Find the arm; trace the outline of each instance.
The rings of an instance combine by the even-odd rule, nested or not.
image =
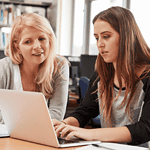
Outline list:
[[[66,136],[66,140],[67,140],[73,136],[75,136],[79,138],[81,138],[85,140],[94,140],[106,142],[126,143],[132,142],[131,141],[131,136],[130,132],[127,127],[123,126],[125,127],[106,128],[102,128],[90,129],[80,128],[79,125],[79,121],[72,117],[69,117],[65,119],[64,118],[63,122],[58,122],[57,120],[53,120],[53,121],[55,128],[57,136],[59,136],[60,132],[62,137]]]
[[[68,116],[70,117],[64,120],[63,121],[70,125],[83,127],[88,123],[90,119],[96,117],[99,113],[99,107],[97,99],[97,95],[96,91],[93,95],[92,93],[97,90],[97,81],[93,87],[93,83],[97,77],[97,75],[94,71],[92,78],[90,80],[89,86],[84,98],[81,104],[77,107],[75,111]]]
[[[82,102],[76,109],[73,113],[71,113],[69,117],[62,121],[66,124],[59,122],[55,120],[53,120],[53,124],[54,124],[57,135],[59,135],[59,133],[65,125],[65,124],[75,126],[78,127],[84,127],[88,122],[91,118],[96,117],[99,113],[99,108],[97,98],[97,93],[93,94],[90,93],[93,93],[97,88],[97,81],[93,87],[93,83],[97,77],[97,73],[96,75],[95,71],[90,81],[88,89]]]
[[[60,121],[63,119],[65,114],[67,102],[68,96],[68,92],[69,76],[69,68],[68,63],[65,63],[63,67],[62,65],[61,71],[61,75],[59,74],[55,75],[54,78],[54,92],[52,97],[49,102],[49,111],[51,115],[52,120],[53,119],[56,119]]]
[[[80,127],[84,127],[89,121],[92,118],[96,117],[99,113],[99,104],[97,100],[98,96],[97,98],[97,92],[94,91],[98,90],[97,89],[97,85],[98,81],[96,82],[95,83],[93,87],[93,84],[97,77],[97,73],[95,72],[94,72],[90,80],[89,86],[86,92],[85,96],[82,101],[80,105],[78,106],[74,112],[69,115],[71,117],[77,118],[75,119],[79,121]],[[92,94],[94,92],[96,93]]]
[[[92,85],[96,78],[95,74],[94,74],[90,81],[90,84],[83,101],[82,102],[78,108],[67,118],[62,121],[66,123],[63,123],[57,124],[55,127],[57,135],[58,137],[61,130],[62,133],[61,136],[66,136],[66,132],[67,134],[66,140],[67,138],[68,140],[71,136],[75,136],[86,140],[95,140],[111,142],[117,142],[126,143],[131,141],[131,135],[127,127],[106,128],[93,129],[89,129],[79,128],[79,124],[80,126],[84,126],[88,120],[88,116],[90,118],[91,116],[98,115],[94,113],[98,111],[96,110],[99,110],[98,105],[95,100],[97,99],[97,94],[93,95],[89,93],[96,91],[95,90],[97,89],[96,85],[93,90],[92,88],[94,87]]]
[[[7,62],[7,58],[3,58],[5,59],[1,59],[0,62],[0,89],[8,89],[10,85],[10,77],[11,75],[9,67]],[[3,124],[4,122],[4,121],[2,117],[1,110],[0,111],[0,124]]]
[[[144,85],[143,89],[145,93],[144,99],[144,103],[141,116],[139,121],[134,124],[129,125],[125,126],[129,129],[132,139],[132,141],[128,144],[136,145],[150,141],[150,79],[148,78],[143,80]]]
[[[3,58],[5,59],[1,59],[0,62],[0,89],[7,89],[11,88],[9,87],[11,83],[10,84],[11,78],[11,70],[12,66],[11,68],[8,63],[10,62],[8,62],[9,58]]]
[[[56,127],[57,125],[57,129],[60,124],[67,125],[69,125],[79,127],[79,123],[77,119],[73,117],[69,117],[63,120],[64,121],[59,121],[56,119],[52,119],[54,127],[55,126]]]
[[[82,128],[70,126],[68,125],[64,126],[63,125],[61,130],[62,132],[61,137],[66,136],[66,140],[67,140],[73,136],[74,136],[87,140],[93,140],[107,142],[125,143],[127,143],[131,142],[131,135],[127,127],[123,127],[109,128],[104,128],[88,129]],[[66,135],[67,132],[67,137]]]
[[[53,125],[54,125],[57,136],[58,138],[60,134],[60,132],[61,132],[63,128],[65,128],[66,125],[69,125],[79,127],[79,123],[77,119],[73,117],[69,117],[67,118],[62,121],[61,122],[55,119],[53,119]]]
[[[68,125],[79,127],[80,125],[77,119],[73,117],[69,117],[65,119],[64,118],[63,123],[64,123]]]

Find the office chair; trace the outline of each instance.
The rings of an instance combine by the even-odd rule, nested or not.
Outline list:
[[[83,76],[82,77],[81,76],[79,80],[80,94],[80,98],[81,100],[84,96],[86,92],[89,85],[89,81],[90,81],[87,77]]]
[[[83,76],[81,78],[80,76],[79,84],[80,90],[79,94],[80,92],[79,98],[80,96],[80,103],[84,97],[85,94],[89,85],[89,81],[90,81],[87,77]],[[99,115],[96,117],[91,119],[89,123],[88,124],[92,126],[94,128],[100,128],[101,127],[100,122],[100,115]]]

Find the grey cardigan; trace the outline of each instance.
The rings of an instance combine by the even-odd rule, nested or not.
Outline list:
[[[61,67],[61,75],[59,74],[55,74],[53,78],[54,79],[54,83],[53,88],[54,92],[51,98],[52,99],[47,100],[47,105],[48,103],[49,109],[48,107],[52,119],[56,119],[60,121],[64,118],[65,113],[66,109],[68,94],[69,75],[69,68],[68,63],[65,63],[65,65]],[[6,57],[0,60],[0,89],[4,89],[19,90],[23,90],[20,72],[19,65],[14,64],[9,57]],[[0,123],[4,123],[2,118],[1,111],[0,112]],[[61,57],[59,55],[58,57],[60,61],[63,61]],[[63,79],[62,77],[63,75]]]

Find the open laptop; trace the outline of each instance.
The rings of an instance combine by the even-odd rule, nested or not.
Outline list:
[[[9,135],[14,138],[20,139],[37,143],[55,147],[69,147],[82,145],[86,145],[96,143],[100,143],[100,141],[87,141],[79,139],[77,140],[71,140],[67,141],[62,139],[57,138],[53,125],[50,114],[49,113],[46,101],[44,96],[42,93],[34,92],[21,91],[11,90],[0,89],[0,108],[5,124],[7,130]]]

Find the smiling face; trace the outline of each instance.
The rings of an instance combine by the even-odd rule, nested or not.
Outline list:
[[[23,62],[24,64],[35,65],[39,65],[43,62],[44,62],[47,57],[48,57],[50,44],[49,43],[49,39],[47,34],[41,31],[34,28],[29,27],[25,27],[22,32],[20,36],[20,39],[19,43],[18,48],[19,53],[22,54],[23,58]]]
[[[108,22],[100,20],[97,20],[94,24],[94,35],[97,41],[97,46],[100,54],[103,58],[106,63],[113,63],[114,66],[116,66],[117,58],[118,58],[119,48],[119,33],[111,27],[111,26]]]

